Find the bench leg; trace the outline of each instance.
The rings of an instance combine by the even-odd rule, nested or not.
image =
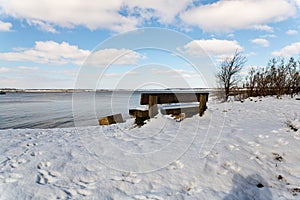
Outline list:
[[[204,113],[206,109],[207,108],[206,103],[208,99],[208,95],[206,94],[202,94],[200,95],[199,104],[199,115],[202,116],[203,116]]]
[[[149,95],[149,117],[152,118],[156,115],[158,114],[158,107],[157,105],[158,101],[158,97],[156,96]]]

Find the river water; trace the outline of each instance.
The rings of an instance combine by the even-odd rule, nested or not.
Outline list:
[[[104,116],[120,113],[122,114],[124,119],[129,119],[128,109],[139,106],[139,102],[140,92],[119,91],[115,92],[104,91],[106,92],[89,93],[91,92],[76,93],[76,98],[73,99],[73,93],[6,93],[6,95],[0,95],[0,129],[19,128],[53,128],[74,127],[74,113],[77,117],[76,120],[88,121],[93,120],[94,121]],[[86,123],[88,126],[96,123]],[[77,106],[75,110],[73,106]]]

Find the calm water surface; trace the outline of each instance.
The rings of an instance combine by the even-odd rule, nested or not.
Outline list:
[[[19,128],[51,128],[74,127],[72,93],[8,93],[5,95],[0,95],[0,129]],[[140,92],[123,92],[108,92],[86,93],[76,93],[76,101],[73,106],[76,106],[76,120],[86,122],[82,124],[93,125],[97,119],[104,116],[118,113],[122,114],[124,119],[128,119],[130,117],[128,114],[128,109],[133,108],[139,105]],[[94,121],[90,123],[89,121]]]

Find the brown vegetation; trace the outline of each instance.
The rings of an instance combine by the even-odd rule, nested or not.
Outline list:
[[[260,96],[275,95],[279,97],[285,94],[289,94],[292,97],[300,92],[300,60],[296,61],[292,56],[286,63],[283,58],[274,58],[270,60],[267,67],[263,68],[259,68],[255,69],[253,68],[249,71],[244,88],[246,88],[249,96]]]
[[[251,67],[249,70],[247,75],[244,80],[239,74],[243,67],[245,62],[245,58],[238,52],[235,52],[233,58],[228,63],[228,59],[220,62],[220,68],[217,74],[218,81],[221,85],[225,92],[225,96],[224,99],[227,100],[230,95],[236,96],[242,99],[249,97],[275,95],[279,98],[283,95],[290,95],[292,99],[295,95],[300,93],[300,59],[296,60],[296,59],[292,57],[286,61],[285,59],[280,57],[271,59],[266,67]],[[234,58],[238,56],[240,60],[236,61]],[[244,84],[238,86],[239,82]],[[233,65],[236,68],[232,68]]]

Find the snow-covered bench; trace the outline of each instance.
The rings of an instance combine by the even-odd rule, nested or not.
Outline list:
[[[208,99],[209,92],[203,91],[204,92],[181,91],[176,92],[172,91],[166,91],[162,92],[146,92],[141,94],[140,105],[148,105],[148,110],[134,109],[129,110],[129,114],[137,118],[152,118],[158,114],[158,104],[169,104],[166,106],[161,108],[161,114],[168,114],[177,115],[181,113],[197,114],[198,112],[201,117],[207,108],[206,103]],[[196,104],[185,104],[187,103],[191,103],[193,102],[199,102]]]

